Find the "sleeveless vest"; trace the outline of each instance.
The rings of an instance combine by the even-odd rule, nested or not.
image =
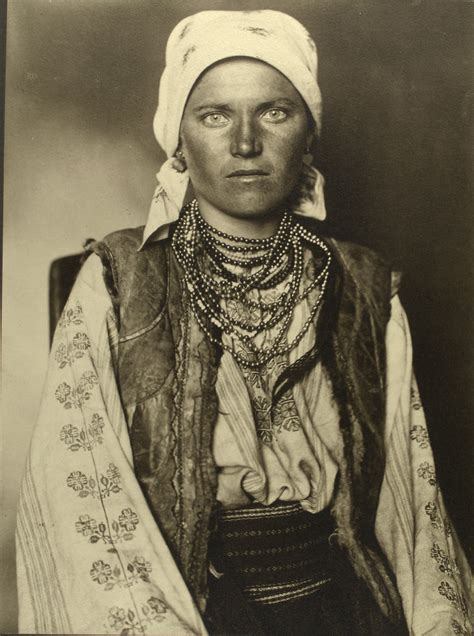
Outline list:
[[[201,610],[205,609],[207,590],[208,545],[216,499],[217,479],[212,453],[213,428],[217,418],[217,399],[215,387],[221,350],[207,339],[191,312],[181,268],[174,256],[169,239],[147,243],[139,252],[143,228],[116,231],[101,242],[92,242],[87,248],[100,256],[104,266],[104,278],[115,309],[119,327],[118,355],[116,369],[119,390],[128,421],[136,474],[153,515],[171,550],[182,575]],[[286,378],[285,389],[319,357],[329,376],[339,411],[344,451],[341,461],[332,506],[339,544],[345,549],[357,573],[367,584],[385,615],[395,621],[402,615],[401,602],[390,568],[375,538],[374,528],[377,505],[384,471],[383,435],[385,411],[385,332],[390,310],[390,270],[373,251],[354,244],[326,239],[332,251],[334,263],[318,329],[318,348]]]

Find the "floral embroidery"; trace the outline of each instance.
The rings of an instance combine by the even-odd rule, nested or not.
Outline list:
[[[113,463],[109,463],[109,466],[106,472],[107,472],[107,476],[111,482],[112,482],[118,486],[120,485],[120,474],[118,469]],[[118,490],[113,490],[113,492],[117,492],[120,490],[120,486]],[[102,482],[104,486],[105,486],[105,482]]]
[[[102,442],[102,435],[104,427],[104,421],[102,417],[98,414],[93,414],[89,428],[89,434],[94,438],[100,443]]]
[[[152,610],[158,614],[162,614],[162,613],[166,612],[167,607],[166,603],[157,597],[151,597],[151,598],[147,600],[148,604],[152,609]]]
[[[65,344],[61,342],[55,353],[54,357],[59,366],[60,370],[69,364],[70,366],[74,360],[77,359],[82,358],[90,347],[90,342],[86,333],[77,333],[73,338],[71,343]]]
[[[70,445],[74,444],[75,440],[79,435],[79,429],[71,424],[63,426],[60,433],[60,440],[63,441],[66,445]]]
[[[100,541],[106,544],[113,544],[117,542],[133,540],[134,536],[133,532],[139,523],[138,517],[132,509],[128,508],[122,510],[117,523],[116,519],[111,523],[112,533],[108,534],[106,525],[103,523],[97,523],[96,519],[91,519],[89,515],[81,515],[75,525],[76,531],[84,536],[89,538],[89,543],[96,543]]]
[[[58,322],[58,327],[63,328],[72,325],[79,325],[83,323],[82,316],[83,312],[82,308],[78,302],[75,307],[66,307],[63,312]]]
[[[102,561],[93,562],[90,572],[91,577],[99,584],[104,586],[104,590],[108,591],[112,590],[115,586],[122,587],[128,587],[126,578],[123,577],[120,567],[116,566],[112,569],[110,565],[106,564]]]
[[[269,360],[265,366],[267,370],[271,373],[273,372],[277,376],[285,370],[288,366],[288,362],[284,355],[277,355]]]
[[[70,474],[66,481],[67,485],[77,492],[79,496],[83,498],[90,495],[94,498],[101,498],[110,496],[113,493],[117,493],[121,491],[120,480],[120,475],[116,466],[112,463],[110,463],[105,475],[101,474],[98,485],[96,481],[92,476],[88,477],[83,473],[79,471],[75,471]]]
[[[79,520],[75,523],[75,527],[77,532],[82,534],[85,538],[93,535],[98,531],[98,525],[95,519],[91,519],[89,515],[80,515]]]
[[[60,384],[57,388],[55,392],[55,396],[57,400],[61,403],[65,403],[68,399],[71,394],[71,388],[66,382]],[[67,407],[65,408],[70,408],[70,405]]]
[[[227,302],[226,307],[229,317],[233,320],[244,320],[257,327],[261,319],[261,312],[257,306],[247,306],[238,300],[234,299],[231,299]]]
[[[243,372],[246,379],[252,386],[260,385],[261,383],[261,376],[258,370],[256,369],[248,368],[250,369],[245,369]]]
[[[443,523],[446,536],[449,537],[452,535],[452,528],[448,518],[447,515],[444,519],[444,523]]]
[[[417,473],[420,478],[427,480],[429,484],[433,486],[436,485],[436,481],[434,468],[427,462],[423,462],[417,470]]]
[[[63,405],[65,409],[77,408],[81,408],[85,402],[89,400],[91,396],[91,390],[98,382],[97,376],[91,371],[87,371],[82,374],[75,388],[71,388],[66,382],[61,383],[57,388],[55,392],[56,399]]]
[[[140,627],[138,623],[135,623],[135,614],[132,610],[128,610],[127,615],[124,609],[116,607],[112,607],[109,612],[109,623],[113,630],[117,632],[123,628],[128,628],[128,630],[132,629],[136,627]]]
[[[467,615],[467,607],[466,602],[462,594],[458,594],[448,582],[444,581],[438,586],[439,593],[444,597],[459,611],[465,616]]]
[[[141,606],[141,616],[137,616],[135,612],[131,609],[125,610],[116,606],[110,609],[108,619],[110,627],[122,636],[125,636],[136,631],[143,632],[143,624],[150,624],[163,621],[168,608],[164,601],[155,596],[149,598],[146,603]]]
[[[71,487],[74,491],[82,491],[88,484],[88,478],[82,472],[78,471],[73,471],[68,477],[66,481],[67,486]]]
[[[149,575],[152,570],[151,564],[148,560],[147,562],[144,557],[137,556],[132,562],[127,565],[127,570],[131,573],[132,577],[138,578],[146,582],[149,582]]]
[[[64,343],[60,343],[57,350],[56,351],[54,357],[56,361],[59,365],[59,368],[63,368],[68,362],[68,354],[66,346]]]
[[[423,449],[427,448],[429,444],[429,438],[427,430],[425,427],[418,425],[414,425],[410,431],[410,435],[411,439],[417,442],[420,446]]]
[[[440,571],[446,574],[451,577],[455,574],[459,574],[459,569],[455,560],[449,557],[445,551],[437,544],[435,542],[431,550],[431,556],[437,563]]]
[[[268,414],[270,409],[268,400],[264,397],[258,395],[253,402],[253,406],[259,417],[260,418],[266,417]]]
[[[443,528],[443,524],[436,505],[434,502],[428,502],[425,506],[425,513],[429,516],[432,527],[439,530]]]
[[[131,508],[126,508],[128,509],[124,509],[119,517],[119,522],[122,527],[129,531],[134,531],[139,522],[138,518],[135,512],[133,512]]]
[[[281,296],[281,292],[276,289],[272,289],[270,290],[262,290],[260,293],[260,299],[263,304],[268,305],[272,304],[278,301]]]
[[[252,350],[242,342],[238,341],[236,344],[236,350],[237,354],[241,357],[247,362],[254,363],[256,357]],[[245,373],[245,368],[244,371]]]
[[[271,443],[273,437],[271,429],[271,422],[269,416],[270,406],[266,397],[259,395],[252,401],[252,405],[254,413],[256,426],[257,436],[263,443]]]
[[[454,634],[458,634],[462,636],[472,636],[471,632],[460,624],[457,620],[453,619],[452,620],[451,624],[452,626]]]
[[[425,506],[425,513],[429,516],[432,527],[437,530],[444,530],[445,535],[449,538],[452,534],[452,528],[448,516],[446,516],[442,520],[437,507],[434,502],[428,502]]]
[[[87,428],[87,432],[83,429],[80,430],[75,426],[71,424],[64,425],[61,429],[60,434],[60,440],[64,442],[70,451],[77,451],[81,449],[89,451],[97,444],[101,444],[103,441],[104,420],[99,414],[95,413],[92,417],[90,424]]]
[[[418,390],[415,386],[412,386],[411,391],[411,406],[414,410],[418,410],[422,409],[422,405],[420,397]]]
[[[150,579],[149,575],[152,570],[151,563],[141,556],[137,556],[132,561],[127,564],[127,573],[125,577],[120,567],[116,566],[113,568],[108,564],[101,560],[94,562],[90,571],[91,578],[99,584],[104,586],[104,590],[108,591],[112,590],[115,586],[122,587],[130,587],[137,582],[142,581],[149,583]]]
[[[270,424],[267,420],[267,422],[261,422],[257,430],[257,437],[264,443],[270,444],[273,439],[273,433],[272,433]]]
[[[93,563],[90,572],[90,574],[93,580],[100,584],[104,584],[108,581],[112,574],[112,569],[110,565],[106,563],[102,560],[100,560]]]
[[[282,397],[276,404],[274,408],[274,420],[273,425],[280,434],[283,429],[290,432],[295,432],[299,430],[301,426],[301,422],[294,401],[293,396],[290,391]]]

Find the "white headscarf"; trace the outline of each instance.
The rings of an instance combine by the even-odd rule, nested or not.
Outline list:
[[[147,224],[144,232],[143,243],[153,234],[156,241],[167,236],[169,224],[176,221],[183,204],[189,181],[188,171],[178,172],[173,166],[173,156],[178,147],[180,124],[187,99],[196,81],[206,68],[219,61],[236,56],[250,57],[268,63],[288,78],[301,95],[313,117],[318,133],[321,125],[321,96],[317,80],[317,54],[315,44],[307,30],[295,19],[281,12],[270,10],[256,11],[204,11],[184,19],[173,30],[168,41],[166,51],[166,65],[160,82],[158,107],[154,119],[154,131],[158,142],[165,152],[168,158],[157,174],[158,185],[153,198]],[[324,178],[309,162],[305,166],[305,174],[311,186],[293,211],[299,214],[323,220],[326,215],[323,190]]]

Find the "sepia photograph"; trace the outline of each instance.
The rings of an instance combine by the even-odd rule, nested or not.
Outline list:
[[[6,39],[2,318],[2,429],[0,634],[334,636],[472,636],[473,630],[474,285],[473,154],[474,2],[458,0],[183,0],[7,0]]]

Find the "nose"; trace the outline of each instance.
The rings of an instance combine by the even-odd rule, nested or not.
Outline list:
[[[262,142],[258,126],[251,118],[243,118],[234,124],[233,130],[233,134],[231,142],[231,154],[235,156],[247,158],[259,155],[262,151]]]

